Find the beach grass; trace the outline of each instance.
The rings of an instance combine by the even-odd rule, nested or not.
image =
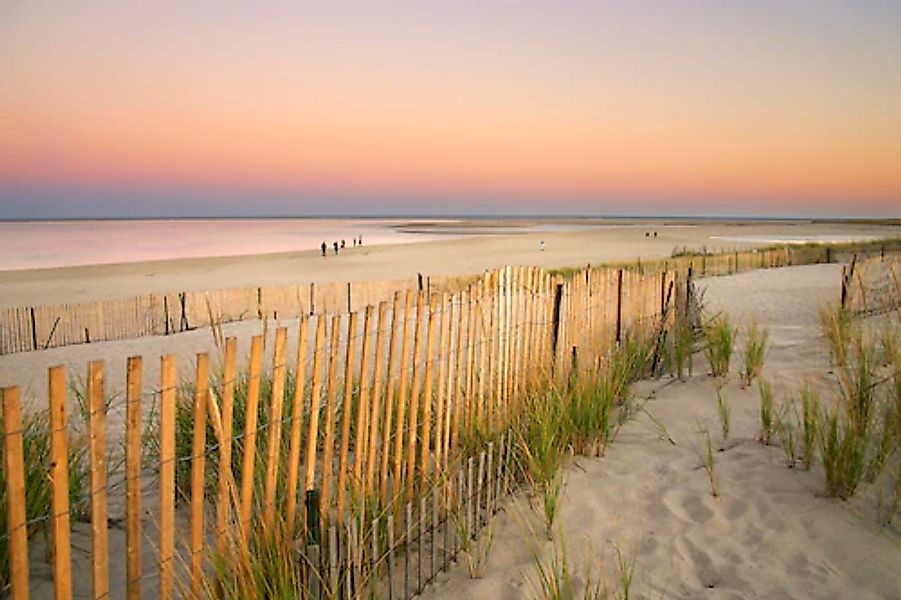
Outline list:
[[[607,567],[605,557],[606,553],[601,551],[596,567],[589,561],[581,568],[574,568],[569,558],[564,537],[561,532],[559,542],[555,543],[548,558],[543,560],[536,549],[532,549],[533,576],[528,578],[531,589],[530,597],[536,600],[628,600],[634,592],[637,555],[627,552],[617,543],[611,542],[612,552],[610,557],[615,564],[615,572]]]
[[[734,330],[726,315],[720,315],[711,320],[704,328],[705,337],[707,342],[705,351],[712,375],[716,377],[723,377],[728,374],[734,346]]]
[[[717,412],[720,420],[722,437],[725,442],[729,439],[731,421],[731,410],[729,402],[723,394],[723,385],[717,385],[715,391]]]
[[[22,420],[22,441],[25,489],[25,513],[28,537],[39,535],[49,536],[52,525],[52,488],[48,483],[51,461],[50,423],[48,411],[25,411]],[[68,449],[69,505],[73,518],[79,520],[89,513],[90,477],[87,447],[87,435],[82,424],[76,431],[69,429]],[[10,584],[9,575],[10,548],[8,535],[0,533],[0,595],[4,594]],[[5,464],[4,445],[0,444],[0,498],[0,521],[5,529],[8,522],[7,475]],[[73,415],[72,421],[77,422],[79,416]]]
[[[800,389],[801,413],[802,447],[802,460],[805,468],[809,470],[813,466],[816,456],[816,444],[818,433],[818,424],[820,420],[820,397],[818,392],[809,382],[805,382]]]
[[[765,445],[770,445],[774,431],[775,417],[772,387],[768,380],[758,379],[758,388],[760,401],[759,406],[759,410],[760,428],[758,436],[758,440]]]
[[[752,321],[745,329],[744,334],[745,342],[743,354],[743,368],[741,374],[742,383],[744,387],[750,386],[754,378],[758,377],[761,372],[765,358],[766,350],[769,334],[768,330],[764,328],[760,328],[757,323]]]
[[[565,446],[571,438],[572,427],[565,415],[560,391],[552,390],[544,394],[536,394],[525,399],[523,414],[515,431],[518,453],[518,462],[533,492],[540,496],[547,534],[550,538],[559,503],[559,496],[562,489],[562,475],[560,474]]]
[[[702,465],[708,477],[711,495],[715,498],[719,497],[719,492],[716,473],[715,457],[715,453],[708,430],[699,426],[699,434],[701,438],[701,453]]]

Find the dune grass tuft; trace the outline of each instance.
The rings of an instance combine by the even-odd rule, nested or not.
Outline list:
[[[520,426],[516,428],[517,444],[521,468],[534,493],[540,496],[546,525],[546,534],[550,537],[558,506],[559,496],[562,489],[562,476],[560,472],[563,456],[563,452],[567,439],[566,430],[568,420],[564,412],[564,406],[560,399],[561,391],[552,390],[548,393],[534,395],[525,399],[523,415],[520,420]]]
[[[801,404],[802,455],[802,459],[805,469],[810,469],[815,461],[817,434],[817,429],[820,418],[820,399],[818,393],[811,384],[806,382],[801,388],[800,394]]]
[[[713,497],[718,498],[719,494],[715,469],[715,455],[708,429],[699,427],[699,433],[702,444],[700,452],[702,461],[702,465],[708,476],[710,487],[710,492]]]
[[[747,387],[751,385],[753,379],[759,376],[761,372],[765,357],[769,333],[767,329],[763,328],[759,328],[756,322],[751,322],[747,327],[744,334],[745,340],[744,352],[743,353],[744,363],[741,375],[743,387]]]
[[[460,550],[463,555],[470,579],[483,578],[494,541],[494,533],[493,522],[490,518],[481,532],[472,530],[460,506],[450,513],[460,545]]]
[[[821,329],[828,342],[832,363],[837,366],[842,366],[846,364],[847,356],[854,328],[850,314],[840,307],[822,307],[819,312]]]
[[[893,458],[897,461],[901,428],[899,428],[901,400],[898,385],[898,363],[885,366],[876,343],[872,338],[857,331],[851,338],[846,350],[844,365],[837,370],[837,392],[833,408],[820,416],[818,438],[820,455],[826,477],[826,494],[843,499],[853,497],[861,482],[874,482]]]
[[[758,379],[758,387],[760,399],[760,407],[759,411],[760,423],[760,429],[758,437],[759,441],[765,445],[770,445],[774,430],[775,418],[772,388],[770,383],[763,379]]]
[[[687,369],[688,376],[693,375],[693,354],[695,338],[695,332],[691,325],[679,319],[672,329],[672,348],[671,350],[674,370],[677,378],[681,380]]]
[[[722,437],[724,441],[728,440],[730,432],[731,418],[731,411],[729,403],[722,393],[722,385],[716,385],[716,400],[717,410],[721,425]]]
[[[791,400],[788,400],[777,414],[775,426],[775,430],[781,441],[781,446],[786,458],[786,465],[790,468],[794,468],[798,461],[797,432],[796,424],[797,418],[797,412],[795,407]]]
[[[704,327],[706,342],[706,353],[712,376],[721,377],[728,375],[734,345],[734,330],[726,316],[722,315],[715,318]]]
[[[545,560],[540,559],[537,551],[533,549],[532,558],[535,575],[527,580],[532,588],[530,597],[536,600],[614,600],[628,600],[633,592],[636,563],[636,555],[628,553],[615,543],[611,542],[616,571],[612,575],[606,564],[603,552],[596,568],[587,563],[584,568],[574,570],[569,559],[565,543],[561,534],[561,541],[553,547],[551,556]]]

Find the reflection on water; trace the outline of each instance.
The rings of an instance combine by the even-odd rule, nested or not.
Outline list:
[[[353,238],[362,236],[364,245],[407,243],[432,239],[437,236],[401,233],[393,227],[410,221],[359,219],[243,219],[212,220],[159,220],[0,222],[0,270],[23,269],[191,258],[318,250],[321,243],[345,240],[347,246],[353,247]]]
[[[499,227],[474,220],[421,219],[239,219],[48,221],[22,222],[0,222],[0,271],[84,265],[120,263],[218,256],[232,256],[301,251],[318,251],[322,242],[326,242],[331,253],[333,241],[344,242],[352,250],[354,238],[361,237],[365,246],[419,242],[476,234],[487,235],[563,231],[605,226],[596,224],[532,223],[506,227]]]

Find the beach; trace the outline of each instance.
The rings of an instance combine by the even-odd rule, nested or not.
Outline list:
[[[896,570],[899,542],[897,525],[880,527],[874,491],[869,488],[848,502],[822,497],[823,472],[788,467],[781,447],[757,442],[757,388],[742,388],[733,373],[721,389],[732,405],[732,434],[727,440],[719,434],[714,400],[718,386],[700,353],[695,355],[694,374],[683,381],[668,377],[637,382],[632,392],[640,409],[622,427],[602,458],[571,456],[565,461],[562,496],[554,541],[547,541],[534,502],[523,489],[500,501],[501,510],[488,527],[494,540],[483,572],[473,579],[459,561],[437,576],[424,592],[424,598],[536,598],[535,561],[551,559],[565,545],[577,586],[585,584],[585,576],[615,578],[617,551],[634,563],[636,597],[886,598],[901,586]],[[322,257],[315,251],[0,272],[4,304],[84,301],[153,292],[334,281],[373,281],[425,274],[463,276],[506,264],[559,268],[670,257],[675,249],[720,251],[810,240],[837,241],[892,237],[897,229],[874,224],[625,222],[612,227],[514,233],[501,221],[476,227],[444,224],[415,225],[440,240],[365,246]],[[755,321],[771,333],[764,373],[780,399],[796,392],[804,380],[828,387],[835,379],[817,318],[819,309],[839,298],[842,265],[825,264],[758,270],[699,281],[708,316],[727,313],[740,327]],[[190,378],[198,353],[209,353],[215,366],[223,358],[209,327],[177,334],[86,344],[0,356],[0,386],[20,385],[26,411],[45,410],[49,367],[62,364],[77,389],[85,385],[87,361],[103,361],[105,393],[113,405],[107,416],[108,441],[117,449],[125,430],[124,396],[128,356],[143,356],[144,402],[154,405],[161,376],[160,357],[174,355],[180,382]],[[269,334],[263,364],[271,364],[274,329],[287,327],[287,357],[297,355],[298,319],[224,323],[221,334],[236,337],[239,365],[244,366],[252,335]],[[708,428],[716,446],[720,495],[712,498],[700,457],[699,427]],[[113,525],[109,530],[111,580],[125,581],[125,531]],[[52,578],[39,541],[32,545],[34,595],[50,594]],[[155,515],[144,517],[147,538],[142,559],[147,573],[155,574]],[[109,523],[120,523],[126,514],[123,494],[110,494]],[[87,523],[75,523],[72,542],[87,549],[91,536]],[[143,493],[145,506],[157,506],[156,484],[148,476]],[[78,551],[73,556],[79,568],[89,568],[90,553]],[[152,597],[157,582],[149,574],[143,589]],[[177,510],[179,527],[188,527],[187,509]]]
[[[443,222],[401,226],[413,243],[373,245],[368,237],[361,248],[347,247],[336,256],[330,247],[324,258],[315,243],[310,250],[256,255],[226,256],[0,271],[0,307],[25,306],[119,298],[142,294],[305,283],[350,282],[393,280],[421,275],[469,275],[506,265],[526,265],[553,268],[575,267],[612,262],[664,258],[679,249],[721,251],[809,241],[845,241],[897,236],[899,229],[890,225],[791,221],[618,220],[558,219],[545,221],[535,220],[462,221],[453,225]],[[566,231],[527,231],[549,224],[579,227]],[[103,238],[92,242],[102,247]]]
[[[541,225],[541,221],[481,221],[470,223],[407,224],[403,227],[426,232],[431,236],[457,234],[446,240],[365,246],[322,257],[318,251],[227,257],[215,257],[27,270],[0,271],[0,306],[21,306],[120,298],[149,293],[308,283],[380,281],[431,275],[466,276],[507,265],[533,265],[551,269],[669,257],[675,249],[733,250],[772,245],[774,240],[800,240],[813,236],[839,241],[864,237],[894,237],[898,227],[868,224],[736,221],[730,222],[616,221],[612,227],[561,232],[509,233],[510,228]],[[187,365],[198,352],[216,352],[209,328],[162,337],[148,337],[72,346],[0,356],[0,386],[21,385],[27,397],[42,398],[46,393],[46,368],[58,364],[66,365],[74,377],[82,377],[87,360],[105,360],[111,389],[123,390],[126,356],[145,355],[149,381],[158,378],[158,357],[171,352]],[[224,334],[238,337],[240,356],[247,356],[250,337],[263,331],[259,320],[224,324]],[[270,333],[277,325],[290,327],[289,341],[296,339],[297,319],[280,319],[268,324]],[[562,220],[568,224],[579,224],[580,220]],[[469,234],[458,233],[466,226]]]

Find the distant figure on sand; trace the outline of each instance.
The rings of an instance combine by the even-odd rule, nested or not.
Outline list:
[[[545,248],[545,242],[546,241],[542,240],[540,242],[540,251],[543,252]]]
[[[345,240],[342,239],[340,245],[341,249],[344,249],[345,247]]]
[[[657,238],[657,233],[658,232],[654,231],[653,236],[655,238]]]
[[[361,246],[363,245],[362,235],[360,235],[358,245]]]
[[[323,241],[321,245],[321,250],[323,258],[324,256],[325,258],[327,250],[327,246],[326,242]]]
[[[355,248],[357,245],[357,239],[355,236],[353,239],[353,247]]]
[[[339,245],[338,241],[333,242],[334,252],[337,255],[339,251]]]

